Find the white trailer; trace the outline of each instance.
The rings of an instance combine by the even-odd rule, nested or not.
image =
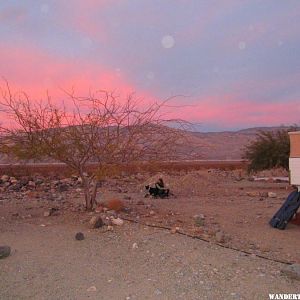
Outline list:
[[[300,191],[300,131],[296,131],[294,132],[289,132],[290,142],[290,155],[289,162],[290,178],[290,184],[298,187],[298,191]]]

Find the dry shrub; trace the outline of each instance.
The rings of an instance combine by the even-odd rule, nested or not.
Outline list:
[[[111,199],[109,200],[104,203],[104,207],[108,208],[110,210],[115,210],[113,211],[119,212],[123,210],[124,208],[124,204],[121,200],[117,199]]]

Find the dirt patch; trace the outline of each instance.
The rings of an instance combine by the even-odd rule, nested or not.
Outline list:
[[[300,252],[300,240],[296,238],[299,234],[300,227],[294,224],[289,224],[286,230],[282,231],[270,227],[268,223],[271,218],[284,201],[292,189],[287,183],[265,182],[257,182],[249,181],[244,170],[226,171],[215,169],[186,172],[159,173],[154,176],[147,176],[140,174],[127,177],[112,179],[104,183],[98,195],[98,202],[104,203],[112,199],[120,199],[125,206],[125,212],[108,211],[101,214],[104,219],[119,216],[141,222],[167,227],[172,229],[177,228],[182,232],[200,237],[211,242],[220,242],[226,246],[274,259],[291,262],[299,262]],[[48,181],[44,178],[43,185],[30,186],[30,190],[25,191],[5,190],[0,196],[1,209],[0,214],[1,221],[0,226],[1,231],[7,228],[7,224],[13,224],[25,221],[34,224],[42,224],[58,216],[61,223],[67,222],[74,224],[79,221],[86,224],[92,216],[84,212],[83,192],[76,178]],[[156,180],[161,176],[174,195],[167,199],[144,198],[145,192],[144,185]],[[47,218],[49,209],[54,211],[53,215]],[[268,197],[269,192],[276,196],[272,198]],[[198,216],[202,218],[197,221]]]
[[[0,196],[0,241],[12,247],[11,256],[1,261],[0,299],[7,299],[133,299],[263,299],[268,297],[268,293],[297,293],[298,282],[288,280],[279,274],[283,265],[275,261],[299,262],[300,253],[299,226],[289,224],[284,232],[269,227],[268,222],[292,189],[287,183],[250,181],[243,170],[225,171],[212,169],[187,172],[160,173],[154,176],[136,175],[120,177],[104,182],[98,196],[98,202],[104,203],[112,199],[119,199],[125,207],[121,212],[101,210],[97,212],[85,212],[80,178],[49,179],[44,177],[10,179],[13,184],[3,184]],[[161,176],[175,195],[167,199],[145,198],[144,184]],[[89,222],[93,216],[100,216],[106,224],[98,229],[89,229]],[[120,227],[111,223],[117,218],[132,220],[137,223],[122,221]],[[77,232],[84,233],[84,239],[79,241],[74,238]],[[179,233],[195,236],[207,241],[197,240]],[[170,229],[159,229],[146,226],[141,223]],[[268,192],[272,192],[273,198],[268,197]],[[22,179],[24,186],[18,186]]]
[[[29,224],[25,221],[10,226],[0,233],[0,240],[10,244],[12,248],[11,256],[0,262],[0,299],[108,299],[268,299],[268,293],[298,293],[298,282],[290,280],[280,274],[283,264],[263,260],[259,258],[234,251],[176,234],[171,234],[167,231],[127,223],[113,231],[89,230],[83,225],[58,224],[63,220],[58,216],[47,223],[45,227]],[[85,239],[81,241],[75,240],[74,235],[79,229],[85,233]]]

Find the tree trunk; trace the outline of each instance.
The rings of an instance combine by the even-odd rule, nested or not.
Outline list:
[[[95,203],[96,205],[97,187],[97,181],[93,179],[83,175],[82,177],[83,181],[83,185],[85,198],[86,210],[90,211],[93,210]]]

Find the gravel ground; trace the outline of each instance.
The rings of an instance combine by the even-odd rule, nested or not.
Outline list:
[[[12,253],[10,257],[0,260],[0,299],[105,299],[212,299],[269,299],[268,293],[299,293],[299,281],[293,281],[280,274],[282,264],[262,259],[252,255],[248,256],[239,252],[177,234],[171,234],[168,230],[157,229],[129,223],[106,232],[102,229],[88,230],[84,225],[52,224],[46,227],[25,223],[7,224],[0,233],[0,243],[12,246]],[[76,241],[73,237],[78,230],[85,234],[85,241]]]

